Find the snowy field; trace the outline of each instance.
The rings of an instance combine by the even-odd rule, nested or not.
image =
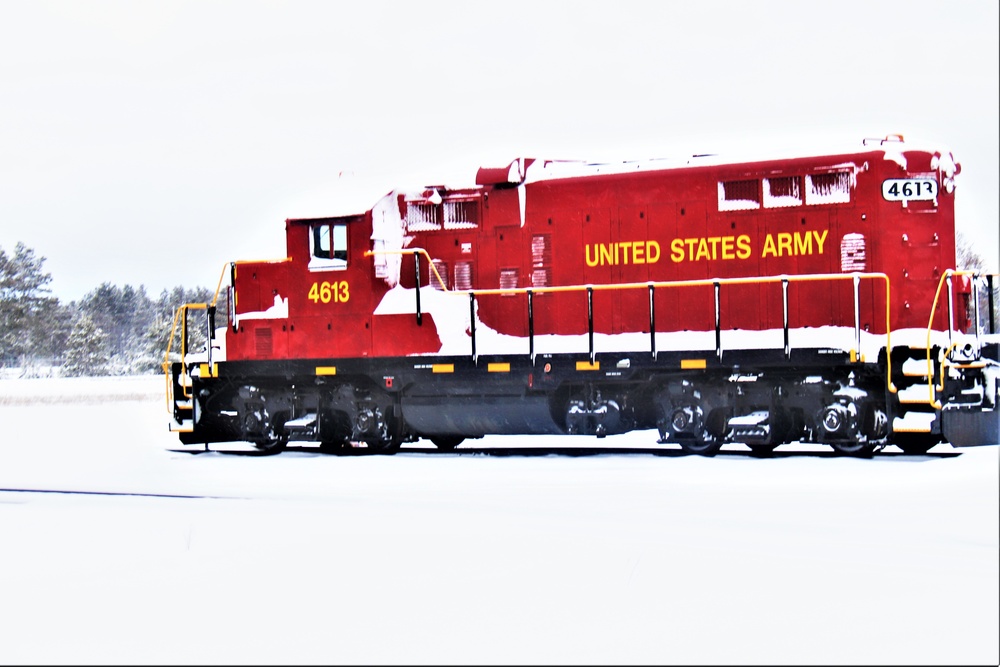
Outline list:
[[[394,456],[326,456],[303,446],[272,457],[246,455],[246,447],[182,447],[168,429],[162,376],[140,378],[0,380],[0,663],[7,664],[280,664],[568,664],[996,664],[1000,663],[999,447],[959,450],[940,444],[925,456],[906,456],[892,448],[870,460],[837,459],[819,448],[782,448],[774,459],[757,459],[735,445],[709,460],[655,447],[655,432],[642,432],[609,438],[486,438],[474,444],[497,452],[406,450]],[[529,445],[573,446],[563,454],[538,455]]]

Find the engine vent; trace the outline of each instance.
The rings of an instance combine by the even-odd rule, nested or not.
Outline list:
[[[272,329],[269,327],[260,327],[255,329],[255,352],[258,357],[268,357],[272,355],[273,351],[273,340]]]

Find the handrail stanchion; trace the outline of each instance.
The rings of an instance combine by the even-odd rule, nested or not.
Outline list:
[[[987,274],[986,278],[987,282],[988,298],[989,332],[991,335],[996,333],[995,320],[996,315],[995,312],[994,289],[994,284],[993,282],[994,274]]]
[[[786,276],[782,276],[781,280],[782,288],[783,312],[783,332],[784,354],[786,360],[790,358],[789,323],[788,292],[789,280]]]
[[[858,273],[852,274],[853,282],[853,295],[855,334],[855,346],[857,353],[857,358],[861,359],[861,338],[860,315],[860,304],[859,289],[861,277]]]
[[[475,324],[476,299],[475,292],[471,290],[469,291],[470,307],[470,324],[471,346],[472,359],[474,363],[478,363],[476,344],[476,322]]]
[[[187,305],[180,306],[182,310],[181,321],[181,341],[180,352],[182,361],[186,358],[188,350],[187,340],[188,328],[188,309]]]
[[[719,360],[722,361],[721,328],[721,316],[720,293],[721,285],[718,280],[713,280],[714,296],[715,318],[715,332],[716,354]]]
[[[593,286],[587,286],[588,316],[588,341],[590,362],[593,363],[595,359],[594,336],[593,300]]]
[[[210,370],[212,367],[212,350],[213,346],[215,317],[216,307],[212,305],[206,309],[207,331],[206,345],[207,355],[207,364]]]
[[[420,281],[420,268],[419,251],[415,249],[412,253],[415,261],[415,284],[416,306],[416,321],[418,326],[422,326],[421,298],[420,291],[421,284]]]
[[[528,322],[529,354],[531,363],[534,364],[535,355],[534,346],[534,333],[533,292],[530,288],[526,290],[527,298]]]
[[[650,343],[652,359],[655,361],[657,356],[656,343],[656,323],[655,312],[654,285],[651,281],[648,285],[649,297],[649,313],[650,335]]]
[[[980,274],[976,272],[972,276],[974,311],[974,332],[976,348],[976,359],[979,359],[982,344],[981,339],[980,305],[979,302],[979,290]]]
[[[953,330],[954,317],[953,294],[953,283],[952,272],[949,270],[946,274],[947,291],[948,301],[948,340],[949,348],[951,348],[953,343]]]

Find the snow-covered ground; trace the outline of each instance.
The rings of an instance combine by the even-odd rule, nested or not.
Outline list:
[[[772,459],[756,459],[736,445],[712,459],[681,456],[673,450],[633,451],[654,444],[656,433],[642,432],[608,438],[485,438],[474,445],[489,448],[559,444],[602,446],[593,456],[507,451],[503,455],[414,449],[392,456],[325,456],[305,447],[267,458],[182,447],[168,429],[162,376],[140,378],[0,380],[0,664],[282,663],[527,664],[997,664],[1000,659],[1000,558],[998,550],[1000,447],[959,450],[941,444],[925,456],[905,456],[892,448],[870,460],[836,459],[820,448],[800,447]]]

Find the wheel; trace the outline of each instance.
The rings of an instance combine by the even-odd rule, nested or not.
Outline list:
[[[894,437],[892,443],[898,447],[905,453],[911,455],[920,455],[925,454],[933,447],[941,441],[939,435],[928,433],[897,433]]]
[[[678,439],[677,442],[685,453],[709,457],[714,456],[719,452],[722,444],[720,440],[713,438],[703,439],[705,440],[690,438],[692,439]]]
[[[254,446],[263,453],[271,455],[280,453],[286,448],[289,438],[288,434],[284,432],[284,424],[287,418],[283,413],[279,413],[273,419],[270,427],[259,437],[253,441]]]
[[[387,406],[384,411],[376,408],[375,415],[379,425],[375,436],[366,442],[371,453],[390,454],[396,453],[402,444],[403,436],[400,422],[395,416],[393,406]]]
[[[847,441],[837,442],[829,443],[836,453],[840,455],[857,457],[862,458],[868,458],[873,456],[875,451],[875,444],[867,442]]]
[[[334,454],[341,453],[350,446],[350,439],[345,437],[339,439],[322,441],[319,446],[320,453],[328,454]]]
[[[464,441],[465,437],[454,435],[441,435],[430,437],[431,442],[439,449],[449,451],[453,450]]]
[[[259,451],[265,454],[277,454],[281,452],[286,448],[288,441],[288,436],[279,436],[263,440],[258,440],[252,443]]]

